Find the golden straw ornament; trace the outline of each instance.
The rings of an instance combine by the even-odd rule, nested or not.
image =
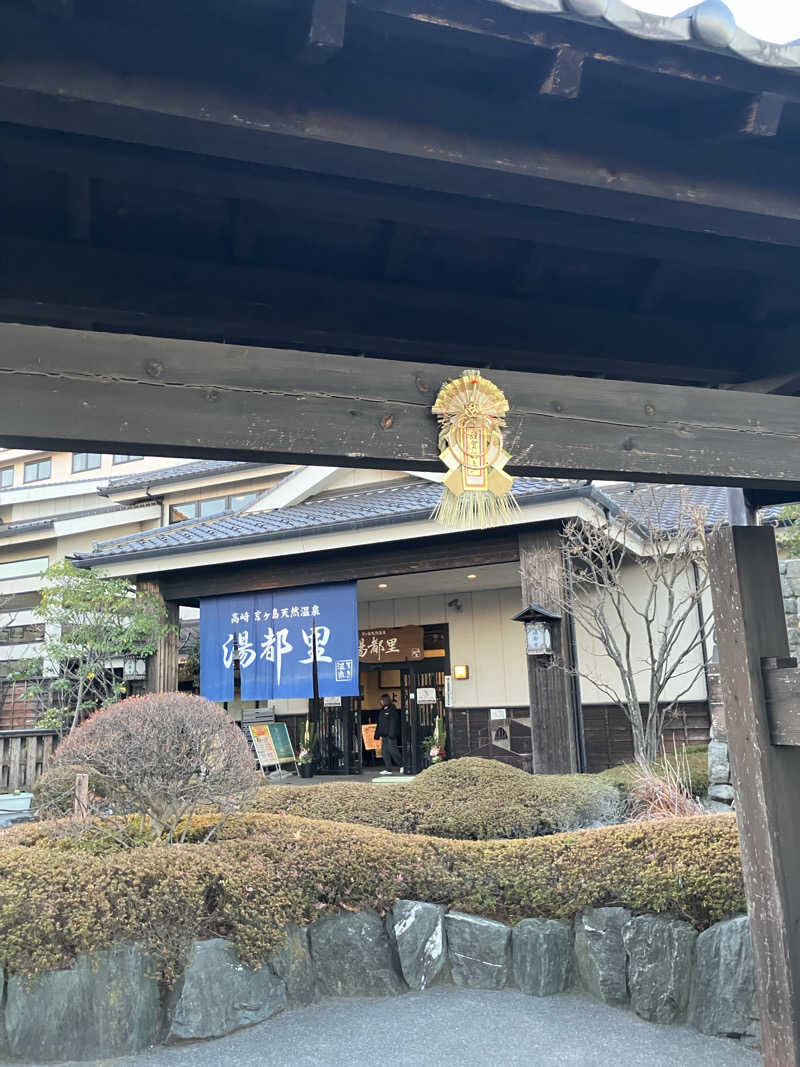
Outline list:
[[[451,527],[477,529],[498,525],[511,519],[518,506],[511,492],[514,480],[503,469],[511,457],[503,448],[502,431],[509,405],[502,391],[476,370],[466,370],[460,377],[443,384],[431,412],[440,419],[440,458],[448,468],[442,495],[432,515],[434,520]]]

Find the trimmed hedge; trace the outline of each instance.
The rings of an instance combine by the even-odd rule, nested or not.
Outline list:
[[[498,762],[474,757],[464,757],[428,768],[412,782],[378,788],[355,783],[329,783],[297,789],[269,786],[260,789],[253,807],[263,813],[280,813],[366,825],[401,832],[464,840],[507,839],[540,836],[573,829],[619,821],[624,811],[624,796],[618,784],[595,775],[532,775]]]
[[[0,964],[10,973],[29,974],[69,966],[80,952],[97,950],[125,940],[145,943],[155,955],[166,980],[174,978],[193,939],[220,935],[234,940],[243,961],[254,966],[279,945],[283,928],[292,921],[304,924],[343,908],[388,910],[397,898],[419,899],[510,922],[533,916],[568,918],[584,907],[621,903],[637,912],[678,914],[702,928],[745,907],[735,819],[723,815],[625,825],[518,841],[452,841],[321,821],[251,813],[225,821],[214,843],[143,847],[99,856],[82,851],[80,838],[58,837],[52,824],[7,831],[0,838]],[[219,816],[203,816],[194,820],[190,835],[198,841]]]

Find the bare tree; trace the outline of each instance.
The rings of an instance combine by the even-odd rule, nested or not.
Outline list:
[[[639,764],[650,764],[658,758],[663,730],[674,716],[679,702],[688,694],[705,669],[704,647],[714,623],[702,604],[709,585],[706,563],[707,515],[692,506],[685,493],[653,486],[634,495],[630,509],[614,515],[597,512],[595,518],[572,519],[563,526],[562,544],[571,583],[557,581],[543,568],[539,574],[534,556],[525,573],[532,589],[541,588],[543,601],[572,616],[578,629],[592,641],[612,670],[601,670],[588,654],[574,667],[558,659],[553,666],[585,678],[622,710],[631,724],[635,759]]]

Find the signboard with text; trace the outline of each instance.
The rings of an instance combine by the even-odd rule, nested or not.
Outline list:
[[[313,696],[313,665],[316,660],[320,696],[358,696],[358,646],[356,582],[334,584],[204,598],[200,602],[200,633],[201,695],[214,701],[231,701],[234,695],[234,663],[238,661],[242,701],[288,698],[309,698]]]
[[[263,722],[249,725],[249,730],[259,763],[263,769],[270,766],[279,766],[285,762],[295,763],[295,755],[288,732],[286,724],[282,722]]]
[[[400,627],[383,627],[360,630],[358,652],[360,661],[366,663],[405,662],[424,659],[424,629],[420,626],[411,625]]]

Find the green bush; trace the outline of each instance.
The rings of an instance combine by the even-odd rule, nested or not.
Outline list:
[[[354,783],[330,783],[298,789],[270,786],[261,788],[254,806],[256,810],[367,825],[404,833],[418,833],[438,837],[481,840],[532,837],[618,820],[625,806],[620,787],[595,775],[532,775],[493,760],[466,757],[434,765],[407,784],[375,787]]]
[[[583,907],[622,904],[636,911],[682,915],[700,928],[745,908],[735,819],[724,815],[617,826],[518,841],[452,841],[329,822],[251,813],[228,818],[212,843],[145,847],[98,856],[82,851],[79,839],[59,838],[48,823],[5,832],[0,842],[0,968],[25,975],[68,966],[80,952],[100,949],[121,941],[143,942],[154,954],[167,981],[175,977],[192,939],[221,935],[234,941],[244,962],[258,965],[279,945],[284,927],[292,920],[302,924],[339,910],[372,907],[384,913],[397,898],[419,899],[510,922],[533,916],[569,918]],[[187,840],[200,841],[219,816],[195,817]]]

